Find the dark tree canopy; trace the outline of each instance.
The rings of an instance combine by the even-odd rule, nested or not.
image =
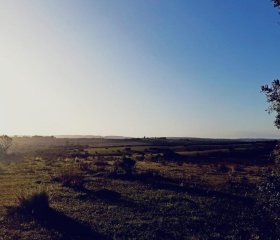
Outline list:
[[[275,7],[280,7],[280,0],[273,0],[274,6]]]
[[[280,129],[280,82],[277,78],[275,81],[274,79],[271,85],[272,86],[265,85],[261,87],[262,92],[265,94],[267,101],[269,104],[269,106],[267,110],[269,114],[270,113],[274,112],[276,113],[276,117],[274,123],[277,128]]]
[[[280,129],[280,82],[278,79],[274,79],[276,80],[273,80],[271,86],[265,85],[262,86],[261,89],[264,94],[265,94],[267,101],[269,104],[269,106],[267,110],[269,114],[270,113],[275,112],[276,114],[275,120],[274,123],[277,128]],[[280,10],[280,0],[272,0],[274,7],[279,8]]]
[[[274,7],[279,9],[279,15],[280,13],[280,0],[272,0],[272,1],[274,5]]]

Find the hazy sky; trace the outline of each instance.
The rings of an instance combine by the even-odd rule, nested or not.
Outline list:
[[[44,135],[61,134],[85,134],[139,136],[184,136],[207,137],[278,137],[280,132],[273,125],[273,117],[264,112],[267,106],[264,96],[260,92],[260,86],[280,76],[280,64],[279,60],[280,18],[270,0],[254,1],[188,0],[40,0],[0,0],[0,81],[1,85],[0,104],[0,134],[40,134]]]

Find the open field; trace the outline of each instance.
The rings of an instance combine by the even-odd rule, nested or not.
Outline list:
[[[162,139],[124,139],[120,140],[98,139],[63,139],[39,138],[18,138],[14,140],[15,144],[10,155],[0,162],[0,239],[277,239],[280,230],[273,217],[262,208],[263,201],[257,187],[276,166],[271,154],[277,141],[241,141]],[[44,191],[48,194],[50,207],[40,212],[40,216],[34,213],[29,214],[13,211],[23,197]],[[135,166],[126,171],[117,164],[124,159],[135,160]]]

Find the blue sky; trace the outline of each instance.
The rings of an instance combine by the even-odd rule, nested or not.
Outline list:
[[[14,0],[0,2],[0,52],[0,81],[1,85],[0,106],[2,111],[0,125],[1,132],[8,134],[40,134],[44,135],[69,134],[121,135],[130,136],[180,136],[237,138],[242,137],[279,137],[279,132],[273,125],[273,117],[264,112],[267,106],[264,96],[260,92],[260,86],[280,77],[279,59],[280,47],[277,40],[280,39],[280,17],[270,1],[229,1],[213,0],[209,1],[127,0],[79,0],[48,0]]]

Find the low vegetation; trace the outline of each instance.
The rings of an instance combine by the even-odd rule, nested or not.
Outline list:
[[[272,155],[276,142],[266,141],[261,142],[223,141],[168,140],[160,139],[159,141],[147,139],[131,140],[95,140],[89,139],[88,142],[68,139],[65,145],[65,141],[48,138],[49,148],[45,149],[45,145],[27,144],[22,147],[18,144],[21,153],[24,157],[16,161],[12,159],[0,162],[0,239],[154,239],[276,239],[280,234],[278,197],[280,190],[277,151]],[[40,144],[45,140],[40,139]]]
[[[134,169],[136,162],[136,161],[130,158],[124,157],[122,157],[122,158],[115,161],[114,164],[113,174],[123,174],[129,177],[130,176],[131,176],[134,170]]]
[[[76,189],[83,189],[85,180],[84,177],[84,176],[81,171],[78,170],[80,169],[76,169],[72,167],[73,168],[64,169],[56,176],[52,179],[55,181],[57,181],[59,182],[64,186]]]
[[[47,193],[43,191],[42,192],[26,193],[22,193],[18,195],[17,196],[16,202],[17,202],[15,206],[8,208],[8,216],[16,215],[25,218],[40,218],[44,216],[49,209],[49,197]]]

